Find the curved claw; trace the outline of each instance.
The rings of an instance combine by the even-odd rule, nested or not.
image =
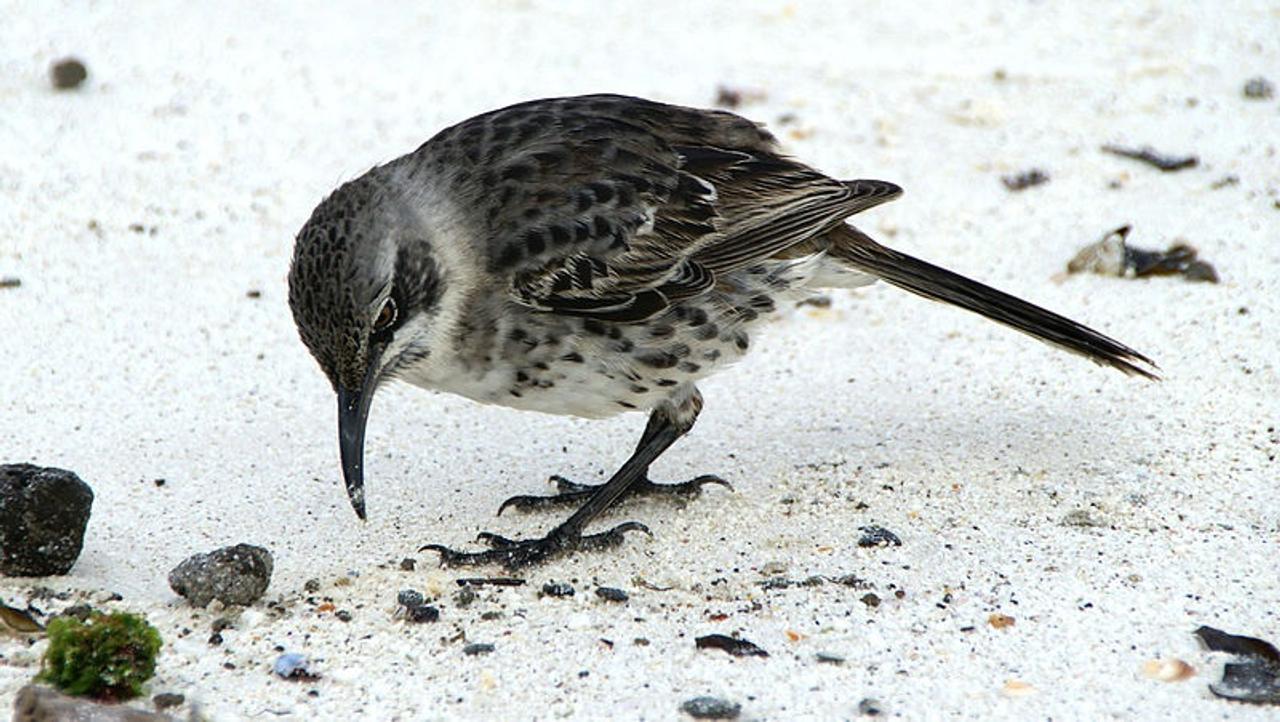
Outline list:
[[[574,494],[592,491],[597,488],[596,486],[583,484],[575,482],[557,474],[549,476],[549,480],[555,484],[560,494]]]
[[[427,551],[434,552],[439,554],[441,564],[447,566],[454,564],[459,553],[441,544],[427,544],[419,548],[418,552],[423,552]]]
[[[476,538],[477,542],[483,543],[494,549],[502,549],[517,546],[519,542],[491,532],[480,532]]]
[[[721,477],[714,475],[702,475],[677,486],[689,486],[692,493],[701,493],[701,487],[710,484],[720,485],[726,488],[731,492],[737,492],[731,483]]]
[[[625,533],[629,531],[640,531],[652,538],[653,534],[647,526],[638,522],[624,522],[605,532],[580,537],[576,545],[576,549],[598,550],[620,546],[625,540]]]
[[[629,531],[638,531],[642,532],[652,539],[654,536],[650,529],[643,523],[633,521],[629,521],[618,525],[609,530],[604,534],[613,534],[622,535]]]

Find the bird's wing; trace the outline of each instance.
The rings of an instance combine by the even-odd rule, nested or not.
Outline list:
[[[622,96],[588,96],[528,102],[481,116],[442,133],[442,147],[451,147],[470,180],[471,197],[462,201],[479,210],[490,271],[508,276],[512,297],[519,303],[544,311],[616,321],[639,321],[665,310],[673,300],[703,293],[715,283],[717,275],[753,264],[817,236],[847,216],[898,196],[898,187],[877,181],[838,182],[779,153],[772,136],[755,124],[731,113],[670,106]]]

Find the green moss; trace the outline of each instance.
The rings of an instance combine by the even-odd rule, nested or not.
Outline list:
[[[49,642],[37,680],[48,682],[68,694],[110,700],[125,700],[141,695],[143,684],[154,675],[156,656],[163,644],[158,631],[142,617],[125,613],[102,614],[95,612],[89,618],[87,623],[71,617],[58,617],[49,622],[47,630]]]

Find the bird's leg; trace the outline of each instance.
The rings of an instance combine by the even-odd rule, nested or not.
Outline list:
[[[702,406],[702,398],[695,388],[690,387],[683,396],[659,407],[652,412],[641,440],[633,454],[607,482],[588,491],[586,502],[572,515],[541,539],[515,540],[484,532],[478,538],[492,548],[477,552],[458,552],[442,545],[428,544],[421,549],[438,552],[444,565],[457,566],[499,563],[512,569],[536,563],[567,552],[610,548],[621,544],[627,531],[648,531],[647,527],[636,522],[625,522],[607,531],[588,535],[583,533],[588,524],[629,492],[634,485],[645,479],[648,466],[691,428]]]
[[[501,515],[507,508],[528,511],[551,507],[568,506],[588,499],[605,484],[596,485],[580,484],[558,475],[554,475],[549,479],[556,484],[558,493],[550,496],[519,495],[510,497],[500,505],[497,514]],[[698,497],[704,484],[719,484],[733,491],[732,485],[721,477],[708,474],[680,483],[660,483],[649,480],[647,466],[641,473],[641,478],[627,490],[624,497],[648,496],[681,500],[686,500]],[[657,429],[651,420],[636,447],[637,454],[650,440],[650,436]]]

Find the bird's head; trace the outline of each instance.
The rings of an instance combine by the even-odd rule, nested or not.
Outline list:
[[[340,452],[344,479],[351,503],[360,518],[365,518],[363,479],[363,449],[365,429],[372,397],[379,385],[427,357],[433,342],[432,328],[441,289],[439,267],[426,230],[406,202],[380,180],[376,170],[340,187],[320,204],[297,235],[289,277],[289,302],[300,336],[332,384],[337,394]]]

